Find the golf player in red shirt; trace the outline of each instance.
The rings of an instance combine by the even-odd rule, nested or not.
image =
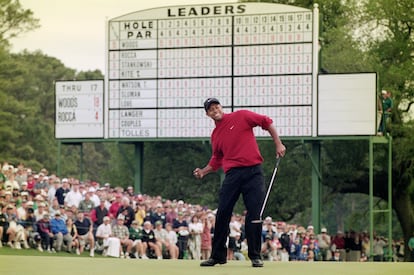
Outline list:
[[[201,262],[200,266],[213,266],[217,264],[225,264],[227,260],[227,249],[226,244],[229,228],[229,224],[235,204],[241,193],[247,210],[245,229],[248,246],[248,254],[253,267],[264,267],[260,256],[262,224],[253,222],[259,220],[262,205],[266,194],[262,164],[263,160],[253,130],[257,125],[269,132],[275,144],[277,158],[284,157],[286,149],[281,141],[271,118],[246,110],[241,110],[230,113],[224,113],[219,100],[215,98],[208,98],[204,103],[206,115],[215,121],[215,128],[211,135],[212,155],[207,165],[203,168],[194,169],[193,174],[196,178],[201,179],[208,174],[218,170],[221,166],[224,171],[225,177],[219,193],[219,203],[216,215],[216,221],[211,256],[208,260]]]

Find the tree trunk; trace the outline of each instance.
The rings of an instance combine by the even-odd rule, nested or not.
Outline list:
[[[396,213],[402,229],[404,237],[404,261],[407,262],[410,260],[410,252],[408,248],[408,243],[409,239],[413,236],[414,228],[414,213],[409,195],[407,192],[400,192],[398,197],[397,194],[393,199],[393,203],[394,207],[393,207]]]

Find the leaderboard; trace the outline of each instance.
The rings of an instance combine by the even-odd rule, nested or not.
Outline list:
[[[226,112],[247,109],[269,115],[273,120],[281,136],[312,136],[313,123],[313,79],[314,14],[311,10],[285,5],[265,3],[229,4],[164,7],[132,13],[112,19],[108,23],[108,81],[107,88],[108,122],[107,137],[112,138],[154,138],[209,137],[214,124],[206,115],[202,105],[207,97],[218,97]],[[259,136],[268,136],[267,132],[257,129],[255,133]]]
[[[55,81],[55,138],[104,138],[104,80],[65,81]]]

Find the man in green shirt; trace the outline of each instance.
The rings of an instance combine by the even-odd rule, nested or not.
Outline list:
[[[138,259],[138,258],[147,259],[147,257],[142,244],[142,231],[138,224],[138,221],[135,220],[131,223],[131,227],[129,229],[129,239],[133,240],[133,244],[132,246],[135,250],[134,256]]]
[[[382,93],[382,115],[380,125],[378,131],[379,134],[381,135],[385,133],[387,127],[388,119],[390,116],[393,106],[393,101],[391,97],[391,93],[390,91],[382,90],[381,95]]]

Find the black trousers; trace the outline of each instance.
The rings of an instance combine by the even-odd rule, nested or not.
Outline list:
[[[44,249],[51,249],[53,248],[53,244],[54,240],[53,237],[50,237],[49,234],[41,232],[38,234],[40,234],[41,240],[41,244]]]
[[[265,197],[265,187],[262,165],[254,165],[256,166],[232,168],[227,172],[219,193],[219,203],[216,215],[216,219],[214,235],[212,245],[212,251],[211,258],[220,261],[225,261],[227,257],[227,250],[226,243],[229,231],[229,225],[233,211],[234,206],[241,194],[247,211],[245,222],[245,230],[248,247],[248,255],[250,259],[260,259],[262,223],[252,223],[252,220],[259,220],[261,208]]]
[[[178,259],[183,259],[184,257],[185,252],[187,249],[188,240],[188,236],[179,236],[177,241],[177,245],[179,249],[179,252]]]

